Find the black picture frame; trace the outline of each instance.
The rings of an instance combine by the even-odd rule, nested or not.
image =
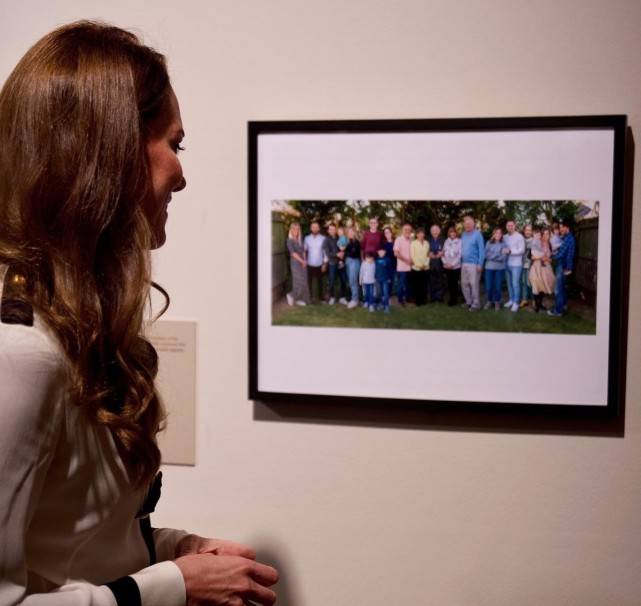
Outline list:
[[[353,405],[366,406],[374,409],[378,407],[418,408],[435,413],[442,420],[444,415],[471,415],[472,419],[480,413],[529,415],[610,421],[621,421],[624,410],[626,374],[631,204],[631,164],[629,160],[632,145],[626,115],[588,115],[580,116],[421,119],[292,121],[248,121],[248,395],[250,400],[275,404]],[[607,129],[614,133],[612,212],[610,287],[607,406],[560,404],[472,401],[457,402],[442,400],[347,396],[316,393],[296,393],[267,391],[259,389],[258,296],[258,250],[256,245],[258,233],[258,139],[263,134],[368,133],[512,131]]]

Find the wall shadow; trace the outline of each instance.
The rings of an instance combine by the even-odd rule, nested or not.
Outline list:
[[[287,548],[284,544],[272,538],[262,537],[252,537],[251,544],[256,551],[257,555],[257,561],[272,566],[278,570],[279,574],[279,581],[273,588],[277,595],[277,606],[302,606],[303,602],[302,597],[295,584],[296,572],[292,567]]]

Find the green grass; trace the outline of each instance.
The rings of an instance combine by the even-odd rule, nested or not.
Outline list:
[[[331,306],[324,304],[288,307],[285,303],[279,302],[273,306],[272,324],[276,325],[360,328],[389,328],[400,329],[540,333],[567,334],[595,334],[595,324],[592,311],[579,305],[571,306],[569,313],[561,318],[551,317],[544,312],[536,314],[532,310],[522,309],[515,314],[507,309],[471,312],[459,306],[449,308],[446,304],[432,303],[422,307],[408,306],[404,308],[392,305],[390,314],[385,314],[381,311],[371,312],[362,308],[349,309],[339,304]]]

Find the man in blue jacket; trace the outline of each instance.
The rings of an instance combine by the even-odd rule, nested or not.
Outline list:
[[[556,262],[556,271],[555,302],[554,309],[547,311],[549,315],[556,317],[562,316],[566,309],[567,303],[567,280],[574,268],[575,245],[575,239],[570,231],[570,227],[566,221],[560,223],[561,245],[553,255]]]

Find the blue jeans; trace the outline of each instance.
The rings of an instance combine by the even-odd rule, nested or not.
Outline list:
[[[337,264],[328,264],[328,295],[330,298],[334,298],[335,287],[337,277],[340,284],[340,289],[339,293],[341,298],[345,297],[346,281],[346,277],[345,268],[341,268],[339,269]]]
[[[566,280],[567,278],[564,273],[563,267],[559,264],[556,268],[555,300],[554,311],[557,313],[563,313],[567,304]]]
[[[378,281],[378,285],[381,296],[381,303],[385,309],[386,308],[389,307],[390,287],[390,284],[388,280]]]
[[[492,303],[501,303],[501,291],[505,272],[504,268],[499,270],[485,268],[485,283],[487,302]]]
[[[520,286],[522,270],[522,266],[510,266],[508,265],[506,274],[509,294],[509,300],[513,303],[520,303]]]
[[[373,306],[375,303],[374,290],[375,284],[374,283],[370,284],[362,284],[364,295],[364,301],[367,306]]]
[[[398,278],[397,291],[398,302],[402,303],[406,302],[408,293],[408,280],[409,272],[405,271],[397,271],[396,274]]]
[[[348,257],[346,261],[347,276],[351,294],[351,301],[358,303],[359,299],[359,276],[361,259]]]
[[[528,301],[532,299],[533,295],[529,279],[529,268],[524,267],[521,276],[521,296],[522,300]]]

